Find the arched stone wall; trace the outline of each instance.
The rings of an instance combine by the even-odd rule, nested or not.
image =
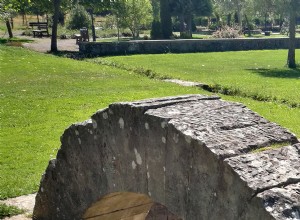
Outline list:
[[[185,220],[202,219],[283,219],[299,215],[299,196],[298,192],[300,179],[299,167],[300,149],[297,138],[285,129],[264,119],[240,104],[223,101],[216,97],[209,97],[197,95],[147,100],[129,103],[115,103],[93,115],[91,120],[70,126],[64,133],[61,139],[62,144],[56,159],[51,161],[42,179],[32,219],[80,219],[88,207],[106,194],[125,191],[147,194],[155,201],[165,206],[172,212]],[[271,146],[277,143],[288,146],[278,149],[272,149],[257,153],[250,152],[254,149]],[[283,191],[290,198],[279,196]],[[277,197],[277,202],[271,203]]]

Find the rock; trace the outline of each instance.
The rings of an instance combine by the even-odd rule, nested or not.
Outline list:
[[[296,188],[299,181],[299,147],[297,138],[287,130],[261,117],[241,104],[223,101],[218,98],[199,95],[192,95],[146,100],[135,102],[115,103],[93,115],[90,120],[69,126],[61,138],[62,145],[55,160],[50,161],[45,174],[42,178],[32,219],[81,219],[86,210],[94,204],[115,193],[128,192],[146,195],[155,203],[165,207],[179,218],[191,220],[197,219],[259,219],[263,220],[276,219],[289,219],[289,216],[297,216],[299,199]],[[280,149],[270,150],[254,154],[252,150],[277,144],[288,145]],[[265,204],[276,196],[281,197],[271,206]],[[278,194],[276,190],[282,187],[290,193]],[[288,189],[294,185],[294,189]]]

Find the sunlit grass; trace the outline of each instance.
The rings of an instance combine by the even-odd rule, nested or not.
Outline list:
[[[235,93],[235,95],[252,98],[257,100],[270,101],[287,104],[292,107],[300,106],[300,70],[296,69],[292,70],[285,67],[287,52],[286,50],[274,50],[270,51],[251,51],[229,52],[207,53],[179,54],[143,55],[124,56],[101,58],[97,58],[97,60],[113,63],[119,66],[123,66],[127,68],[142,68],[154,72],[157,76],[162,75],[178,79],[187,80],[205,83],[218,90],[228,91],[228,94]],[[297,50],[297,56],[300,57],[300,50]]]
[[[175,85],[161,82],[157,80],[151,80],[135,73],[114,68],[95,64],[31,52],[25,49],[5,46],[0,46],[0,166],[0,199],[31,193],[37,191],[41,175],[44,171],[49,159],[55,157],[57,150],[60,146],[59,139],[65,128],[75,122],[86,120],[99,109],[106,107],[112,102],[136,100],[154,97],[159,97],[173,95],[197,93],[206,93],[195,88],[185,88]]]

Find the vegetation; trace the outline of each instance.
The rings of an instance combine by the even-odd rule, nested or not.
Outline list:
[[[149,26],[152,20],[152,7],[150,1],[151,0],[138,0],[140,1],[132,0],[125,0],[127,1],[119,0],[121,1],[117,2],[115,6],[113,11],[115,12],[118,22],[117,21],[118,27],[125,28],[129,28],[131,32],[134,39],[138,39],[140,31],[143,27],[145,27]]]
[[[172,20],[179,22],[181,37],[191,37],[193,22],[203,19],[206,28],[213,27],[219,30],[214,35],[218,37],[238,37],[238,30],[246,32],[258,27],[266,31],[275,24],[280,26],[278,30],[289,26],[290,47],[287,65],[284,50],[186,54],[140,55],[89,59],[85,62],[34,53],[21,48],[7,47],[2,44],[19,45],[25,40],[13,38],[12,25],[17,12],[23,17],[23,29],[26,29],[27,14],[34,15],[39,22],[39,17],[44,14],[52,29],[51,52],[57,52],[57,37],[62,33],[74,33],[67,29],[63,22],[66,15],[71,15],[70,28],[78,29],[89,24],[78,22],[70,11],[78,1],[60,0],[0,0],[0,31],[8,30],[10,39],[0,39],[0,132],[0,199],[36,192],[41,174],[44,170],[49,159],[55,156],[59,143],[59,137],[67,126],[76,121],[81,121],[86,119],[99,108],[105,107],[112,102],[136,100],[146,98],[195,93],[208,94],[217,93],[227,100],[241,102],[270,120],[280,124],[300,136],[300,89],[300,71],[296,67],[295,55],[300,53],[295,50],[296,17],[299,6],[297,0],[234,0],[230,1],[218,0],[143,0],[115,1],[83,0],[79,1],[81,10],[87,20],[86,10],[106,16],[107,28],[99,32],[99,36],[120,37],[120,27],[124,29],[125,41],[130,37],[137,38],[143,29],[149,29],[152,20],[152,29],[151,36],[155,39],[173,37]],[[208,84],[207,89],[185,88],[157,80],[158,79],[173,78],[200,82]],[[13,213],[13,208],[0,206],[0,213]],[[198,34],[193,37],[207,38],[207,35]]]
[[[126,71],[106,66],[35,53],[21,48],[0,46],[0,137],[0,199],[31,193],[37,190],[41,176],[44,171],[49,159],[54,158],[59,147],[60,136],[67,127],[74,122],[86,120],[95,112],[113,102],[135,100],[173,95],[197,93],[206,93],[195,88],[185,88],[171,84],[149,79],[130,71]]]
[[[25,211],[14,206],[9,206],[4,204],[0,204],[0,219],[2,219],[6,217],[10,217],[16,215],[25,213],[23,212]]]
[[[291,107],[300,107],[300,83],[299,79],[300,75],[300,70],[290,70],[283,65],[285,65],[284,58],[285,50],[278,50],[274,51],[252,51],[230,52],[206,53],[182,54],[143,55],[112,57],[105,58],[105,61],[132,67],[148,69],[154,72],[158,75],[166,75],[172,78],[195,81],[205,83],[219,91],[223,90],[223,93],[242,96],[264,101],[271,101],[279,103],[283,103]],[[103,58],[96,58],[101,61]],[[296,53],[300,53],[299,49]]]
[[[285,146],[289,146],[290,144],[291,143],[284,142],[282,143],[272,144],[272,145],[256,149],[254,149],[251,151],[249,152],[253,153],[257,153],[269,150],[273,150],[278,149]]]
[[[75,5],[75,7],[70,11],[70,15],[69,20],[67,26],[68,29],[73,29],[78,30],[83,27],[84,27],[88,28],[90,25],[90,19],[89,15],[84,7],[80,5]]]

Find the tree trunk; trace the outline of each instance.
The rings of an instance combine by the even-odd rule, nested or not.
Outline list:
[[[53,0],[54,11],[53,20],[52,30],[51,43],[51,52],[56,52],[58,51],[57,46],[57,32],[58,22],[59,14],[60,4],[60,0]]]
[[[248,18],[246,14],[245,15],[245,19],[247,24],[248,30],[248,36],[251,37],[251,31],[250,28],[251,30],[250,24],[248,20]]]
[[[13,17],[10,18],[11,28],[14,29],[14,24]]]
[[[184,34],[186,30],[184,16],[182,13],[179,17],[180,21],[180,35],[181,37],[185,35]]]
[[[187,37],[191,39],[192,37],[192,21],[193,17],[192,19],[192,14],[188,14],[190,15],[187,15]]]
[[[227,16],[227,25],[230,26],[231,26],[231,20],[232,14],[230,12]]]
[[[267,29],[267,13],[265,13],[264,19],[265,27],[265,31],[269,31]]]
[[[289,68],[296,68],[295,53],[295,48],[296,44],[295,40],[296,22],[296,12],[294,7],[295,3],[296,0],[292,0],[291,8],[290,10],[289,27],[289,44],[288,57],[287,64]]]
[[[9,37],[9,38],[13,38],[13,35],[12,30],[10,24],[10,22],[7,18],[6,22],[6,26],[8,31]]]
[[[170,39],[172,35],[172,23],[170,9],[169,4],[169,0],[160,0],[160,13],[161,23],[162,31],[162,35],[164,39]]]

